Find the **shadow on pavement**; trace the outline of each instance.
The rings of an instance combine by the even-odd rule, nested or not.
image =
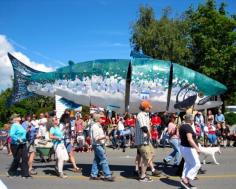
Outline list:
[[[181,189],[181,185],[179,181],[174,180],[167,177],[168,178],[160,178],[160,181],[166,184],[171,186],[180,187]]]

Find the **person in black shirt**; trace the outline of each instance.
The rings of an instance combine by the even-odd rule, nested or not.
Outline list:
[[[184,166],[184,168],[182,174],[182,180],[181,182],[182,186],[188,189],[191,188],[196,188],[190,184],[190,180],[194,180],[201,166],[200,159],[199,161],[199,156],[200,150],[197,144],[196,134],[193,130],[192,126],[194,118],[192,114],[185,114],[184,118],[185,123],[180,126],[179,133],[181,142],[180,149],[182,155],[185,161]]]

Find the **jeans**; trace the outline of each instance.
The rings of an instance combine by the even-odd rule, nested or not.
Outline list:
[[[180,143],[179,139],[175,138],[172,139],[172,137],[169,141],[170,144],[173,149],[172,153],[168,155],[168,156],[164,159],[168,162],[172,160],[173,158],[174,160],[174,165],[178,165],[180,161],[181,157],[180,148]]]
[[[98,175],[99,170],[98,167],[101,167],[105,177],[111,177],[111,172],[109,167],[107,158],[106,156],[104,147],[101,145],[93,145],[94,154],[94,158],[91,171],[91,176],[93,177],[97,177]]]
[[[208,134],[208,139],[211,144],[216,144],[216,142],[217,138],[215,134]]]
[[[21,174],[24,178],[25,177],[29,176],[28,157],[28,152],[27,145],[25,144],[21,144],[17,145],[15,144],[11,144],[11,149],[13,156],[13,161],[11,165],[9,170],[7,171],[10,173],[16,173],[21,159]]]
[[[116,148],[117,146],[117,139],[114,135],[114,138],[113,136],[111,140],[112,142],[113,148]]]

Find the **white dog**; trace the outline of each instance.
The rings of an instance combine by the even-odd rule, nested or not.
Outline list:
[[[206,161],[205,161],[208,156],[211,156],[215,164],[219,165],[220,164],[216,161],[215,154],[217,151],[220,155],[221,154],[220,147],[202,147],[200,143],[199,144],[199,148],[202,153],[204,157],[203,160],[203,164],[206,164]]]

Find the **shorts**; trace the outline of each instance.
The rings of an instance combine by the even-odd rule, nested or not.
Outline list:
[[[30,153],[35,152],[36,152],[36,148],[34,142],[33,144],[31,143],[27,143],[28,152]]]
[[[138,147],[137,152],[144,160],[148,161],[152,159],[153,159],[154,155],[154,150],[151,144],[146,144],[148,145],[142,145]]]

